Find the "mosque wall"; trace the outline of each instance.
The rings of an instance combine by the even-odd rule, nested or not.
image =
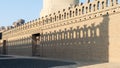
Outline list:
[[[119,23],[120,7],[117,1],[117,0],[107,0],[96,0],[93,2],[89,2],[85,4],[81,4],[70,7],[68,9],[64,9],[59,11],[31,21],[20,26],[7,30],[3,32],[2,40],[6,40],[7,45],[6,49],[7,54],[18,55],[22,55],[33,56],[31,55],[37,56],[51,58],[66,59],[70,60],[74,60],[93,61],[105,61],[109,62],[114,61],[120,61],[119,58],[120,54],[118,53],[120,52],[119,47]]]

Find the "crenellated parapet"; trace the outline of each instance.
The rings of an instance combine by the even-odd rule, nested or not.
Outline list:
[[[70,24],[74,23],[72,24],[82,21],[87,20],[101,16],[107,14],[111,14],[115,12],[119,12],[120,8],[119,7],[118,0],[94,0],[92,3],[90,0],[86,0],[88,1],[84,4],[81,4],[72,6],[67,9],[64,9],[53,13],[45,16],[46,17],[42,17],[28,22],[23,24],[20,26],[15,27],[11,29],[7,30],[3,32],[3,39],[13,38],[16,37],[30,35],[37,33],[41,33],[43,31],[41,30],[48,29],[61,26]]]
[[[103,12],[101,11],[112,8],[114,6],[118,5],[118,4],[117,0],[112,0],[114,1],[108,0],[95,0],[92,2],[89,1],[91,0],[88,0],[87,3],[83,4],[76,5],[68,8],[69,9],[64,9],[60,11],[56,12],[52,14],[47,15],[44,17],[42,17],[43,21],[43,24],[51,23],[56,22],[58,22],[62,20],[70,19],[74,17],[79,17],[77,16],[81,17],[86,15],[86,16],[90,14],[92,15],[93,14],[96,12],[97,13],[98,11],[101,15]]]
[[[56,12],[52,14],[47,15],[44,17],[42,17],[43,21],[43,22],[44,26],[43,24],[42,29],[48,29],[57,27],[67,25],[73,23],[73,24],[79,22],[80,22],[91,19],[105,15],[112,14],[119,12],[120,12],[120,8],[117,0],[109,1],[111,0],[95,0],[92,2],[88,1],[87,3],[83,4],[76,5],[72,7],[67,8],[69,9],[64,9],[60,11]],[[112,4],[114,5],[111,5]]]
[[[37,19],[32,21],[31,21],[21,25],[21,26],[14,27],[14,28],[4,31],[3,34],[4,35],[3,38],[8,38],[17,36],[16,37],[23,35],[29,35],[30,33],[30,35],[34,33],[39,32],[41,29],[41,27],[40,27],[42,23],[41,22],[41,21]]]

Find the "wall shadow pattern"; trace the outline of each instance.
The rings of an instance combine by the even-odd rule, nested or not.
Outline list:
[[[78,25],[76,29],[71,27],[70,28],[68,31],[67,29],[51,32],[43,34],[41,39],[40,46],[40,56],[43,57],[59,58],[63,59],[67,59],[80,61],[84,60],[83,61],[87,60],[85,61],[107,61],[108,63],[109,59],[108,53],[109,49],[109,40],[108,33],[109,35],[108,31],[109,27],[108,28],[109,19],[109,15],[105,15],[104,14],[103,19],[102,23],[101,21],[99,25],[91,24],[91,26],[87,27],[87,25],[84,25],[84,27],[79,27]]]
[[[7,53],[10,55],[17,55],[28,56],[32,56],[32,43],[31,39],[33,38],[24,38],[26,39],[21,39],[9,41],[7,41]]]
[[[91,26],[84,25],[84,27],[80,27],[79,24],[76,28],[70,27],[70,29],[67,28],[63,30],[60,29],[59,31],[49,32],[44,34],[40,33],[41,34],[39,43],[38,44],[36,50],[37,53],[34,53],[42,57],[53,58],[66,59],[70,60],[85,61],[109,61],[109,53],[108,55],[109,47],[109,35],[108,37],[109,31],[108,33],[109,26],[108,28],[109,20],[109,15],[104,15],[103,17],[103,21],[98,24],[100,25],[95,25],[95,23],[91,24]],[[31,56],[32,54],[32,39],[30,36],[29,38],[21,39],[10,41],[7,42],[7,50],[8,54],[17,55],[27,55]]]

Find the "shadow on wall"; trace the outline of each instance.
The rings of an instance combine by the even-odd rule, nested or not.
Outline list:
[[[47,33],[43,34],[41,41],[40,50],[40,56],[43,57],[59,58],[64,59],[68,59],[80,61],[90,61],[88,60],[93,61],[107,61],[108,63],[109,59],[108,53],[109,49],[109,39],[108,35],[109,33],[108,31],[109,15],[105,15],[104,14],[103,19],[102,23],[101,21],[99,25],[91,24],[91,26],[87,27],[87,25],[84,25],[84,27],[81,27],[77,26],[76,29],[71,27],[69,30],[65,29],[63,31],[61,30]]]
[[[108,35],[109,33],[108,31],[109,15],[104,15],[103,17],[103,21],[96,25],[94,23],[90,26],[84,25],[84,27],[80,27],[78,26],[75,28],[70,27],[70,29],[66,28],[67,29],[51,32],[41,35],[41,38],[40,47],[37,46],[37,53],[35,54],[40,54],[41,57],[43,57],[56,58],[69,60],[86,61],[109,61],[109,57],[108,53],[109,49],[109,39]],[[31,47],[27,47],[28,43],[27,45],[23,44],[25,45],[17,45],[16,47],[14,46],[10,46],[10,48],[8,48],[8,54],[13,54],[28,55],[28,53],[30,53],[29,55],[31,55],[32,50]]]
[[[2,46],[1,48],[2,44],[0,42],[0,54],[2,54]]]

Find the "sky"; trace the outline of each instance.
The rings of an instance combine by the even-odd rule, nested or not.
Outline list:
[[[0,26],[11,26],[13,22],[14,22],[20,19],[23,19],[27,22],[31,20],[32,20],[36,19],[40,17],[40,12],[42,8],[43,5],[42,2],[43,4],[42,0],[0,0]],[[86,0],[81,0],[83,2]]]

